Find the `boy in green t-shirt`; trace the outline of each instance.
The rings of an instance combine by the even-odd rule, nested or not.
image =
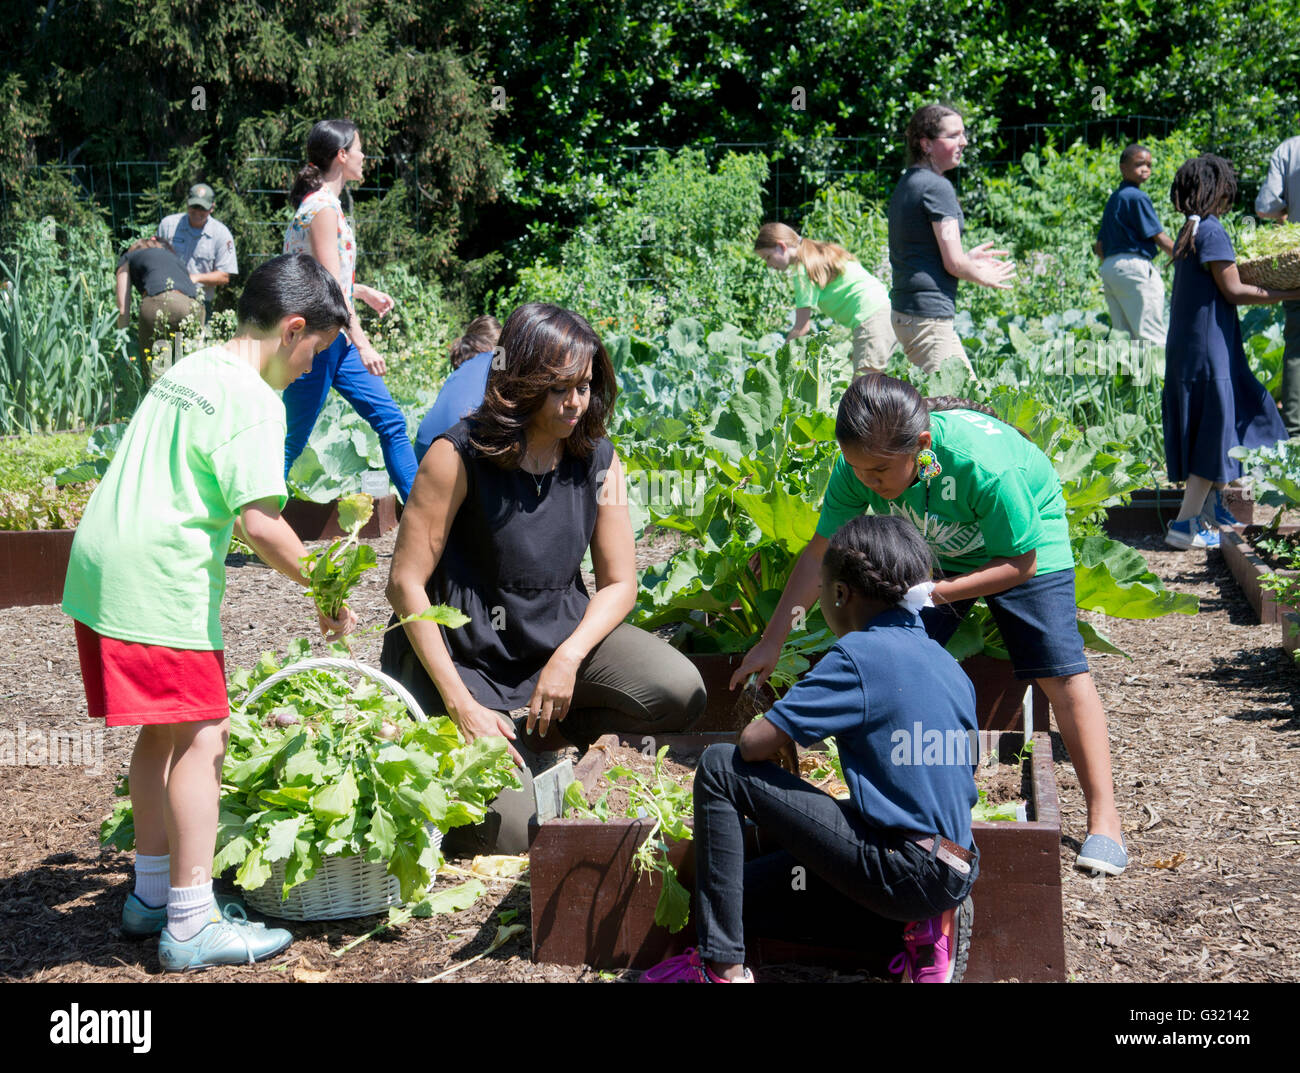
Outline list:
[[[166,971],[257,961],[282,951],[292,939],[288,931],[226,918],[213,901],[211,876],[228,716],[219,612],[225,587],[224,561],[233,531],[266,562],[299,584],[308,584],[299,563],[306,549],[279,513],[287,498],[281,465],[286,413],[277,393],[307,370],[349,320],[338,284],[314,258],[289,254],[267,262],[250,275],[238,305],[238,334],[228,342],[186,356],[156,382],[134,415],[113,462],[92,497],[73,542],[62,607],[74,620],[89,713],[111,726],[140,725],[129,774],[137,850],[135,887],[122,912],[122,931],[135,937],[160,933],[159,958]],[[340,636],[355,626],[355,615],[346,608],[337,621],[318,616],[324,634]]]

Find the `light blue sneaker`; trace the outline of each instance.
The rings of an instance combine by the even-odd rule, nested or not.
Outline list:
[[[132,892],[128,896],[123,906],[121,917],[121,933],[127,938],[145,938],[160,934],[166,926],[167,918],[166,905],[156,908],[148,905]],[[241,913],[244,909],[243,903],[235,896],[219,894],[214,897],[217,907],[223,910],[229,906],[236,906]]]
[[[1217,531],[1204,525],[1199,517],[1179,521],[1170,521],[1165,538],[1167,544],[1177,549],[1207,549],[1220,547],[1220,537]]]
[[[1243,524],[1228,510],[1224,502],[1221,490],[1212,489],[1206,499],[1199,518],[1207,525],[1217,528],[1230,528],[1239,527]]]
[[[1122,837],[1120,843],[1100,834],[1090,834],[1085,840],[1081,847],[1074,866],[1080,870],[1090,872],[1095,876],[1099,873],[1117,877],[1126,869],[1128,861],[1125,841]]]
[[[207,924],[193,937],[183,942],[175,939],[165,927],[160,936],[158,952],[161,965],[165,971],[181,971],[203,969],[219,965],[250,964],[272,957],[288,947],[294,939],[288,930],[268,928],[263,924],[248,921],[241,907],[229,904],[223,911],[214,908]]]

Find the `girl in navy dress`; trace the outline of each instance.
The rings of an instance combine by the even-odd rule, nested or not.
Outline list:
[[[1165,534],[1167,543],[1178,548],[1219,547],[1218,527],[1238,524],[1222,502],[1221,488],[1241,474],[1240,464],[1227,453],[1233,446],[1260,447],[1288,438],[1276,404],[1247,365],[1236,305],[1265,304],[1300,298],[1300,290],[1267,289],[1243,283],[1238,276],[1234,249],[1218,217],[1233,204],[1238,186],[1229,162],[1210,153],[1185,162],[1176,175],[1170,192],[1173,205],[1188,218],[1173,247],[1174,271],[1163,400],[1164,439],[1169,480],[1186,482],[1182,509]]]
[[[890,967],[912,982],[958,982],[965,968],[973,910],[968,895],[979,871],[971,833],[971,810],[978,797],[972,773],[978,754],[974,688],[956,661],[928,635],[919,614],[933,588],[931,556],[924,539],[906,519],[893,516],[858,516],[837,530],[821,563],[821,607],[839,642],[767,714],[744,729],[738,745],[713,745],[702,756],[694,782],[698,946],[646,972],[644,982],[753,982],[745,963],[745,930],[774,938],[809,938],[809,929],[833,927],[839,936],[902,929],[903,951]],[[772,762],[792,741],[806,745],[834,737],[851,799],[839,801]],[[743,821],[750,817],[781,850],[746,863]]]

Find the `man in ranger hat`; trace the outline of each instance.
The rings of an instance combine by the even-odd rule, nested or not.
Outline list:
[[[200,182],[189,189],[187,201],[187,212],[170,215],[162,220],[157,231],[158,237],[168,241],[182,261],[186,262],[192,281],[204,287],[205,322],[211,313],[215,288],[229,283],[232,275],[239,274],[232,234],[224,225],[211,215],[215,202],[213,187]]]

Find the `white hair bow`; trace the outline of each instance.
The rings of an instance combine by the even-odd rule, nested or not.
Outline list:
[[[904,595],[898,606],[903,608],[918,615],[922,608],[935,606],[932,599],[932,592],[935,587],[935,583],[931,581],[919,583],[911,587]]]
[[[1201,220],[1201,216],[1193,214],[1188,217],[1188,219],[1192,226],[1191,238],[1195,239]]]

